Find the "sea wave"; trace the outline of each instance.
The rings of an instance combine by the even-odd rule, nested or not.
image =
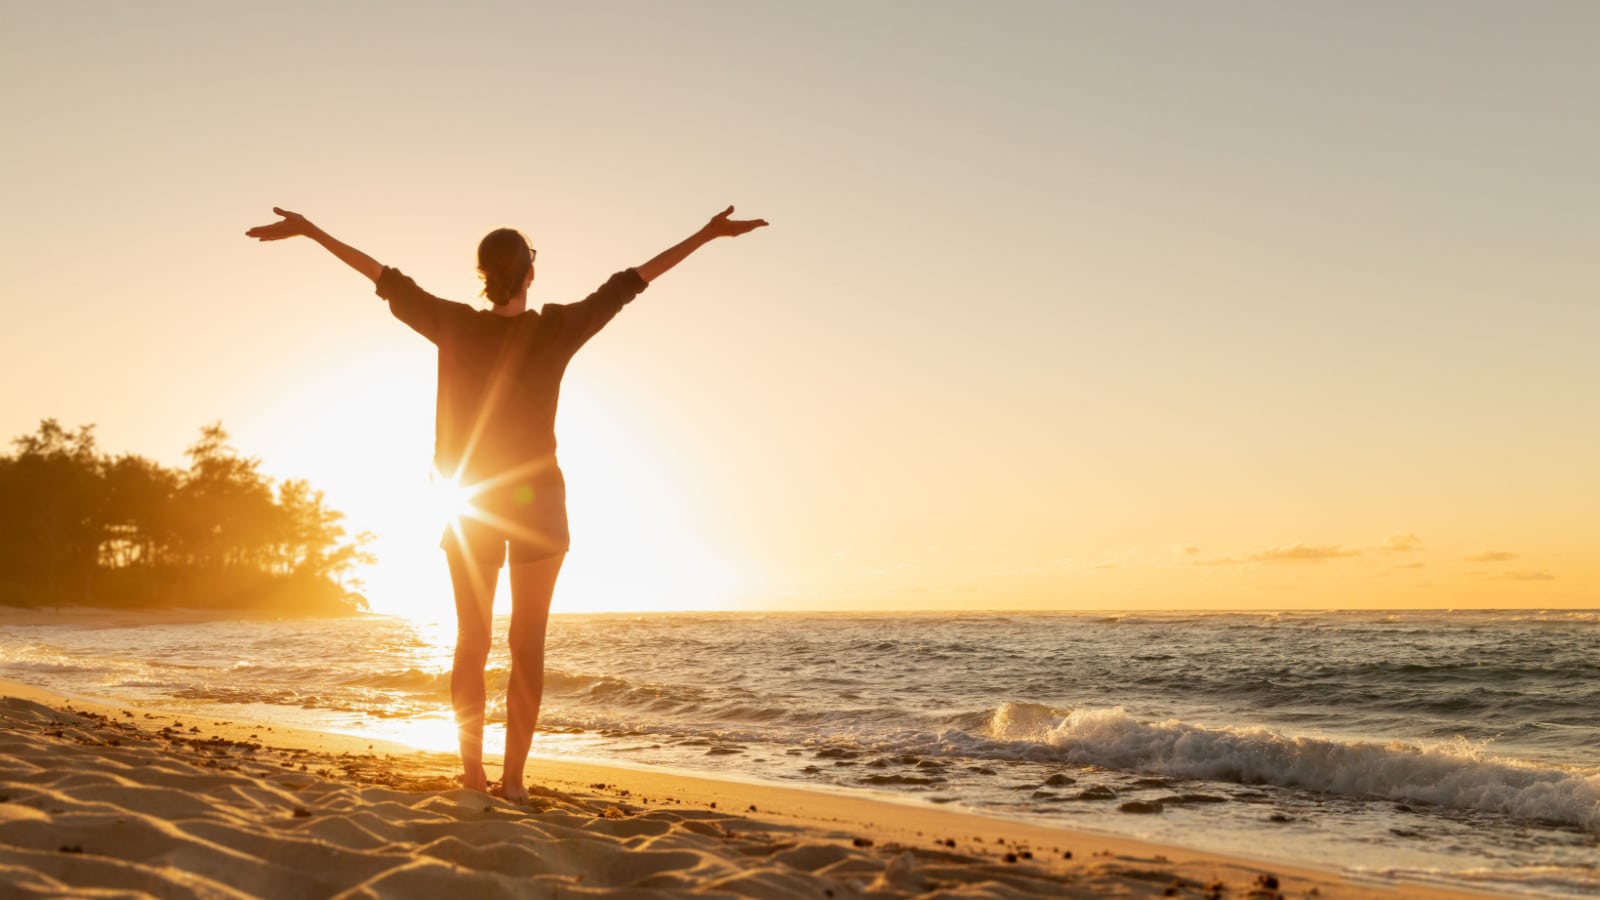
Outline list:
[[[1576,827],[1600,833],[1600,771],[1546,766],[1489,755],[1484,744],[1458,740],[1425,745],[1397,741],[1366,742],[1287,736],[1261,726],[1208,728],[1176,721],[1148,722],[1138,720],[1120,707],[1066,710],[1032,703],[1006,703],[994,711],[988,728],[990,738],[1007,744],[1043,748],[1063,762],[1129,770],[1159,775],[1301,789],[1497,813]]]

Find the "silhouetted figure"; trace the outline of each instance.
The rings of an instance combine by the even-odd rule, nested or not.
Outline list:
[[[247,230],[247,235],[264,241],[307,236],[372,281],[394,315],[439,347],[435,471],[471,496],[471,510],[450,523],[441,542],[450,570],[459,621],[451,683],[465,787],[486,791],[487,779],[481,762],[485,695],[484,670],[490,646],[492,606],[499,569],[509,557],[513,609],[509,638],[512,666],[507,695],[507,728],[503,790],[508,799],[527,797],[522,773],[539,713],[543,685],[545,636],[553,588],[569,545],[564,482],[556,457],[554,423],[562,375],[573,354],[655,279],[712,239],[741,235],[767,224],[764,220],[733,220],[731,205],[694,234],[639,266],[616,273],[586,299],[572,304],[547,304],[537,311],[527,310],[527,292],[535,277],[535,252],[524,235],[510,228],[489,232],[478,245],[478,268],[491,309],[480,310],[428,294],[402,273],[333,238],[299,214],[273,207],[281,221]]]

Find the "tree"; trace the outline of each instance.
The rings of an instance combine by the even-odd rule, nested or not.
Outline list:
[[[203,567],[239,566],[243,565],[268,566],[273,537],[284,529],[281,512],[275,505],[270,481],[259,473],[260,460],[240,456],[228,442],[228,435],[219,422],[201,428],[201,439],[186,451],[192,463],[179,490],[178,531],[191,564]]]
[[[89,597],[103,528],[100,461],[91,424],[69,432],[54,419],[44,419],[35,434],[22,436],[12,442],[18,451],[5,468],[3,534],[8,582],[34,585],[44,601],[58,603],[64,599]]]
[[[314,489],[305,480],[289,480],[280,485],[278,491],[278,504],[282,512],[285,528],[281,554],[281,564],[286,572],[341,580],[346,571],[354,565],[372,561],[370,555],[360,549],[372,536],[363,532],[350,541],[343,525],[344,513],[326,507],[324,491]]]
[[[288,613],[347,612],[366,607],[365,600],[351,590],[354,567],[374,561],[364,548],[371,534],[347,535],[343,513],[327,507],[323,493],[301,479],[276,485],[260,472],[260,460],[237,453],[219,422],[203,427],[198,441],[188,449],[189,469],[176,471],[137,455],[104,456],[97,449],[91,425],[69,431],[48,418],[36,433],[15,439],[16,455],[0,457],[0,603],[74,602],[107,605],[193,605],[235,608],[270,608]]]
[[[136,566],[156,567],[169,563],[177,537],[174,520],[174,504],[181,482],[179,474],[143,457],[124,453],[104,467],[105,515],[105,532],[100,558],[101,565],[113,568]]]

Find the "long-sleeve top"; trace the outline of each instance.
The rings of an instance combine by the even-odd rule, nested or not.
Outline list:
[[[439,347],[434,468],[465,486],[508,477],[538,482],[538,473],[547,469],[560,478],[553,464],[556,445],[554,426],[562,377],[573,354],[648,285],[634,268],[616,273],[584,300],[570,304],[551,304],[513,316],[503,316],[430,295],[397,269],[385,267],[376,283],[376,294],[388,301],[392,314]]]

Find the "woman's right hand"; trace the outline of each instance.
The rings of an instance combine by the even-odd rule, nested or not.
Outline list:
[[[274,207],[273,212],[282,217],[280,221],[251,228],[246,232],[247,237],[252,237],[262,241],[280,240],[296,236],[310,236],[317,228],[301,214]]]

